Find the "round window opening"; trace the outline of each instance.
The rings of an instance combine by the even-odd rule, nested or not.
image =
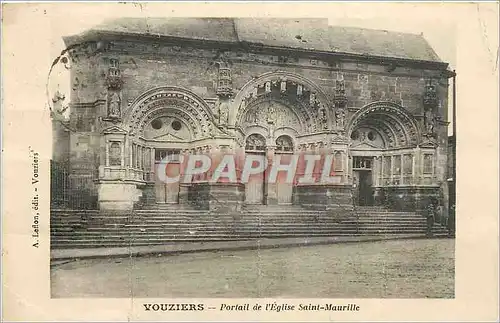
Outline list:
[[[357,140],[359,137],[359,132],[357,131],[355,131],[351,133],[351,139],[353,140]]]
[[[376,139],[376,133],[372,131],[370,131],[367,136],[370,141],[372,141]]]
[[[163,123],[160,119],[156,119],[151,122],[151,124],[152,128],[156,129],[160,129],[163,125]]]
[[[171,125],[174,130],[177,131],[181,129],[182,127],[182,125],[180,121],[174,120],[176,121],[173,121]]]

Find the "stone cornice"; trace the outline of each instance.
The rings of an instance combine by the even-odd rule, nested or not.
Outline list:
[[[216,49],[220,51],[241,50],[246,52],[293,56],[307,57],[320,59],[328,61],[340,61],[363,62],[387,66],[388,68],[401,67],[410,67],[420,69],[438,70],[443,71],[446,77],[452,77],[454,72],[447,70],[449,63],[392,57],[379,56],[366,54],[358,54],[342,52],[330,52],[297,48],[279,47],[241,41],[237,42],[192,39],[169,36],[162,36],[147,34],[141,34],[121,32],[99,31],[91,31],[83,35],[77,36],[65,37],[64,40],[67,46],[72,46],[81,42],[96,41],[115,41],[124,40],[143,41],[147,43],[155,43],[164,45],[183,46],[190,46],[198,48],[212,49]]]
[[[100,105],[105,104],[106,100],[100,99],[90,102],[82,102],[70,103],[70,109],[75,108],[94,108],[99,106]]]

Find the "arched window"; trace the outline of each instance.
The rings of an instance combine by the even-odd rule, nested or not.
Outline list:
[[[276,139],[276,151],[287,152],[292,152],[293,150],[293,143],[292,139],[288,136],[284,135],[280,136]]]
[[[112,142],[109,148],[109,162],[110,166],[121,166],[121,147],[119,142]]]
[[[246,143],[246,150],[258,151],[262,151],[265,150],[266,142],[265,138],[262,135],[258,134],[252,134],[247,138]]]

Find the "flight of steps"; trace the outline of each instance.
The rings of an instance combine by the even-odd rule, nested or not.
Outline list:
[[[196,242],[246,240],[260,238],[317,237],[393,234],[426,234],[426,220],[422,215],[408,212],[390,212],[380,207],[357,207],[356,212],[337,216],[341,210],[331,212],[307,210],[296,206],[248,206],[240,212],[228,213],[220,213],[193,209],[187,206],[171,205],[163,205],[133,211],[126,214],[101,214],[95,210],[51,210],[51,243],[54,248],[121,247],[147,245],[155,245],[178,242]],[[446,234],[446,229],[436,224],[433,231],[437,234]]]

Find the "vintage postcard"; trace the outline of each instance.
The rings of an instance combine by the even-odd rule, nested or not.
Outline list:
[[[3,320],[10,321],[428,321],[498,321],[498,3],[431,3],[181,2],[55,3],[2,3],[3,210],[2,214]]]

